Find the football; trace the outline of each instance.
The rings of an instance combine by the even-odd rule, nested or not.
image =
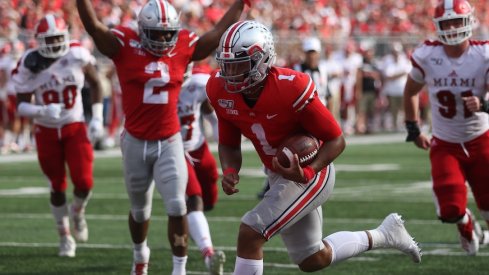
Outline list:
[[[310,164],[314,160],[317,155],[319,148],[319,141],[314,137],[310,135],[300,133],[302,134],[296,134],[289,137],[278,147],[276,155],[279,163],[286,168],[290,167],[290,164],[293,159],[293,155],[297,154],[299,158],[300,166],[304,167]]]

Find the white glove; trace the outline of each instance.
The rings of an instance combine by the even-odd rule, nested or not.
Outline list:
[[[54,119],[59,119],[60,117],[61,112],[64,108],[66,106],[62,103],[50,103],[50,104],[43,106],[42,116],[43,116]]]
[[[104,129],[102,120],[98,118],[94,117],[90,120],[90,121],[88,129],[88,135],[91,142],[94,143],[102,138],[104,134]]]

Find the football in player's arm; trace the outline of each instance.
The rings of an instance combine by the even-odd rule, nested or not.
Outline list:
[[[218,117],[219,135],[218,153],[223,171],[222,188],[227,195],[238,193],[239,173],[242,164],[241,135],[251,140],[259,156],[266,168],[270,189],[261,201],[243,217],[239,230],[234,274],[263,274],[263,245],[276,234],[281,236],[291,259],[303,271],[309,272],[316,271],[371,249],[382,248],[395,248],[409,255],[415,263],[421,260],[419,248],[405,228],[401,217],[395,213],[390,214],[377,229],[353,232],[337,232],[322,239],[322,206],[332,193],[335,180],[335,171],[333,162],[345,148],[345,140],[338,124],[328,110],[319,100],[314,83],[307,74],[274,66],[275,50],[272,34],[266,27],[256,21],[240,21],[228,28],[221,38],[216,57],[220,71],[211,75],[205,89]],[[311,164],[301,168],[296,154],[289,168],[282,167],[275,156],[276,150],[285,139],[296,133],[309,133],[322,142],[317,156]]]

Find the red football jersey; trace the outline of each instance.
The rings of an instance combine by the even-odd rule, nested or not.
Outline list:
[[[331,114],[318,98],[315,86],[309,75],[289,69],[273,67],[265,81],[263,90],[256,104],[251,109],[245,102],[241,93],[229,93],[224,88],[224,80],[219,77],[219,73],[213,73],[207,84],[207,93],[211,103],[215,109],[219,123],[219,143],[237,148],[241,142],[241,134],[250,139],[264,164],[267,168],[272,169],[271,162],[276,153],[276,149],[286,138],[294,133],[303,132],[308,132],[323,141],[331,140],[341,135],[341,129]]]
[[[195,33],[185,30],[180,30],[176,45],[172,51],[166,55],[159,57],[151,54],[142,48],[138,34],[130,28],[120,26],[111,30],[117,37],[121,46],[119,53],[112,58],[115,64],[122,91],[122,100],[125,117],[125,129],[132,135],[140,139],[151,140],[164,139],[178,132],[180,127],[177,112],[177,104],[184,74],[193,54],[198,37]]]

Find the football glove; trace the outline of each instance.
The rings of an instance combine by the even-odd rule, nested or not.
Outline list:
[[[49,118],[55,119],[59,119],[60,117],[60,115],[65,106],[63,103],[50,103],[50,104],[43,106],[42,116]]]

